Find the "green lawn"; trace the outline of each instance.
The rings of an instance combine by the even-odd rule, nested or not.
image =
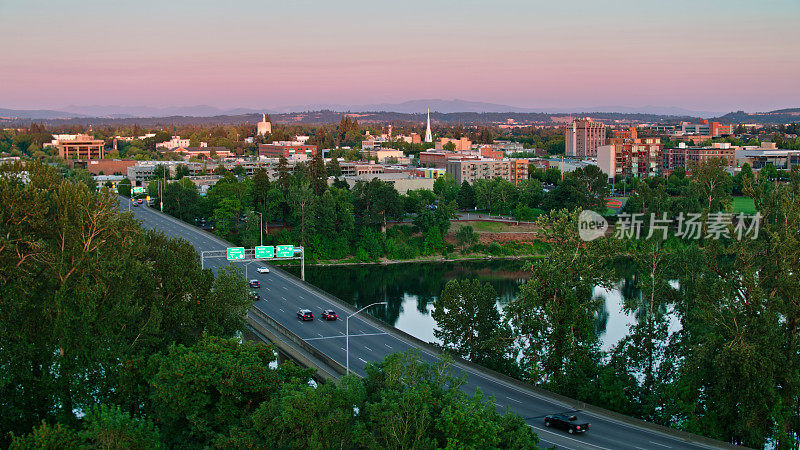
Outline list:
[[[753,199],[748,197],[733,197],[732,207],[734,212],[736,213],[755,214],[756,210]]]

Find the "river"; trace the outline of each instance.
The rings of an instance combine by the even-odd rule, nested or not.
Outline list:
[[[384,265],[306,266],[306,281],[346,302],[359,307],[375,302],[386,301],[387,307],[371,308],[370,313],[386,323],[427,342],[439,342],[434,335],[436,324],[431,315],[433,303],[448,281],[475,278],[491,284],[499,295],[497,306],[501,309],[519,294],[520,286],[525,283],[530,274],[524,270],[525,261],[517,260],[474,261],[423,263],[408,263]],[[625,280],[621,280],[613,289],[595,288],[594,295],[604,299],[603,307],[596,313],[596,330],[603,350],[609,350],[627,335],[629,325],[635,322],[635,317],[622,311],[623,294],[621,288]],[[285,267],[292,273],[299,275],[298,267]]]

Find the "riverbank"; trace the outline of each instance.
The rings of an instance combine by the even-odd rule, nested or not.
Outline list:
[[[489,255],[454,257],[422,258],[403,260],[382,259],[374,261],[359,261],[354,259],[338,260],[331,260],[310,262],[306,262],[307,266],[325,267],[346,266],[366,266],[373,265],[384,266],[398,264],[431,263],[446,263],[451,262],[484,261],[521,260],[542,258],[544,255],[538,254],[533,255],[515,255],[497,256]],[[270,263],[279,266],[291,266],[297,264],[289,261],[274,261]]]

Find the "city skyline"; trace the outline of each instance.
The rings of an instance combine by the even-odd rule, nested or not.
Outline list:
[[[789,0],[772,0],[756,5],[742,1],[672,2],[667,10],[661,3],[624,0],[602,5],[594,2],[557,3],[504,1],[490,5],[477,2],[407,2],[389,5],[352,1],[324,4],[297,2],[274,4],[243,0],[220,10],[218,3],[178,1],[162,6],[153,1],[139,2],[133,10],[128,4],[85,0],[78,9],[72,2],[36,0],[17,4],[0,3],[0,37],[11,45],[0,68],[0,108],[63,109],[71,105],[106,105],[168,107],[210,105],[221,108],[278,108],[288,105],[398,103],[421,98],[461,99],[509,105],[522,108],[563,109],[604,105],[677,107],[705,111],[763,111],[800,106],[800,59],[798,55],[800,3]]]

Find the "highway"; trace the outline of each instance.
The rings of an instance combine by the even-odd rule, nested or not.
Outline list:
[[[466,392],[474,393],[477,387],[488,396],[493,396],[498,409],[503,410],[507,407],[523,417],[539,436],[543,447],[554,446],[565,449],[656,449],[731,448],[723,443],[689,441],[683,437],[640,426],[636,422],[604,414],[580,412],[578,418],[591,422],[591,429],[585,435],[570,435],[559,430],[545,428],[541,418],[546,414],[572,410],[568,405],[542,393],[460,364],[455,364],[455,368],[467,374]],[[345,366],[345,317],[354,310],[345,308],[338,302],[268,264],[253,261],[247,268],[247,278],[260,280],[262,287],[257,290],[262,298],[253,305],[333,359]],[[356,316],[350,319],[350,369],[363,376],[366,363],[381,360],[390,353],[413,349],[420,350],[424,359],[431,363],[439,357],[434,351],[419,347],[402,335],[376,326]],[[230,245],[209,233],[142,205],[131,209],[144,228],[159,230],[170,236],[183,238],[192,244],[198,252],[209,250],[223,250]],[[311,309],[316,319],[310,322],[300,322],[295,313],[301,308]],[[339,316],[339,320],[330,322],[318,320],[322,309],[334,309]],[[205,267],[212,269],[229,263],[223,258],[205,260]],[[270,267],[270,274],[258,274],[255,269],[263,265]],[[121,198],[121,209],[127,210],[129,200]]]

